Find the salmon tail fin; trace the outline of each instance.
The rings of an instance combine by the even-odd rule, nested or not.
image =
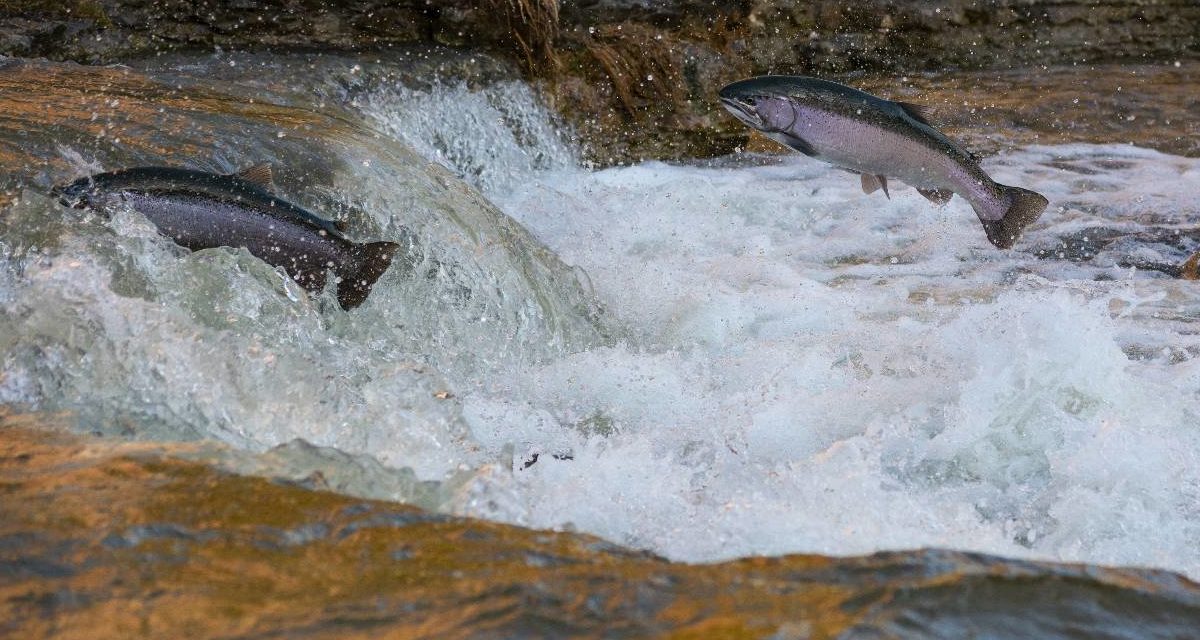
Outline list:
[[[358,306],[366,299],[374,284],[390,266],[394,255],[400,245],[393,242],[375,242],[357,245],[354,249],[355,265],[352,273],[339,274],[341,279],[337,287],[337,298],[343,309],[350,310]]]
[[[1190,280],[1196,280],[1200,279],[1200,250],[1193,255],[1179,267],[1179,277]]]
[[[1025,227],[1038,219],[1048,204],[1048,200],[1040,194],[1023,188],[1001,185],[996,185],[1002,190],[1010,204],[1003,216],[997,220],[980,219],[990,242],[998,248],[1007,249],[1013,246]]]

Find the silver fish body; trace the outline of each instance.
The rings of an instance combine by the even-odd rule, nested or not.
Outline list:
[[[930,125],[922,107],[905,103],[889,101],[834,82],[799,76],[765,76],[732,83],[720,91],[722,105],[742,122],[778,142],[807,155],[862,175],[862,188],[868,193],[881,188],[888,194],[887,177],[896,178],[916,188],[933,203],[944,204],[954,193],[969,201],[980,220],[990,241],[1000,248],[1012,247],[1024,227],[1037,219],[1049,202],[1041,195],[1025,189],[998,184],[981,168],[977,159]]]
[[[338,277],[337,293],[340,306],[348,310],[364,302],[374,283],[389,266],[398,245],[392,242],[354,243],[346,238],[335,223],[321,218],[269,192],[270,175],[266,165],[258,165],[247,174],[224,175],[165,167],[133,168],[90,176],[54,189],[64,205],[107,212],[123,205],[142,214],[175,243],[193,250],[224,246],[246,248],[251,254],[284,271],[306,290],[317,292],[325,287],[329,270]]]

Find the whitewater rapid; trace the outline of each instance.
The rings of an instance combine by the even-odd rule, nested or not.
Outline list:
[[[402,240],[410,249],[353,314],[305,292],[242,250],[181,251],[135,213],[81,217],[28,187],[0,217],[0,405],[74,413],[79,430],[150,440],[213,439],[249,456],[232,467],[270,475],[322,473],[336,490],[530,526],[579,530],[690,562],[797,552],[844,554],[932,546],[1056,560],[1159,567],[1200,574],[1200,286],[1132,265],[1177,265],[1200,247],[1200,161],[1121,144],[1014,147],[983,162],[996,181],[1041,191],[1052,204],[1012,251],[994,250],[965,201],[938,210],[909,187],[863,195],[857,177],[797,155],[740,154],[711,161],[588,169],[577,142],[524,83],[427,82],[404,89],[389,73],[408,67],[330,57],[218,55],[152,73],[177,87],[220,79],[255,99],[304,104],[315,91],[348,136],[315,156],[301,131],[218,113],[170,112],[229,144],[203,167],[229,171],[245,161],[286,160],[284,192],[316,210],[348,217],[364,238]],[[160,158],[79,136],[41,141],[81,175]],[[485,197],[545,245],[544,249],[491,208]]]
[[[701,165],[642,164],[596,171],[566,166],[521,172],[521,179],[477,182],[500,207],[588,277],[598,298],[625,331],[621,341],[485,381],[464,395],[464,414],[475,440],[499,456],[512,447],[512,464],[482,471],[454,507],[458,512],[538,527],[573,528],[687,561],[797,552],[844,554],[932,546],[1059,560],[1166,567],[1200,576],[1200,344],[1200,287],[1128,265],[1142,263],[1179,264],[1198,246],[1200,161],[1116,144],[1013,148],[983,163],[996,181],[1038,190],[1052,205],[1013,252],[994,250],[964,200],[937,210],[909,187],[866,196],[854,176],[799,156],[740,155]]]

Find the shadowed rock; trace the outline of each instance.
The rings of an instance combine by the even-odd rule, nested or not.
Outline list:
[[[1186,62],[1200,55],[1200,4],[1187,0],[1094,3],[1081,0],[1004,0],[986,3],[956,0],[939,4],[871,0],[859,3],[746,0],[593,0],[565,3],[554,0],[405,0],[400,2],[302,3],[285,0],[247,3],[232,0],[198,3],[175,0],[51,0],[22,4],[0,2],[0,54],[108,63],[170,50],[294,48],[356,50],[435,44],[483,50],[519,63],[528,75],[543,79],[558,108],[584,134],[590,158],[602,165],[645,158],[677,158],[721,155],[746,145],[747,136],[715,106],[715,90],[738,78],[769,73],[814,75],[836,80],[856,80],[865,75],[881,75],[885,87],[896,89],[898,77],[936,70],[1037,69],[1032,81],[1046,80],[1045,66],[1063,65],[1069,81],[1051,83],[1059,94],[1082,86],[1074,74],[1110,62]],[[1128,109],[1083,106],[1075,114],[1056,99],[1044,104],[1026,97],[1016,104],[1037,108],[1009,116],[1016,134],[1055,131],[1096,140],[1115,126],[1159,149],[1182,145],[1195,153],[1195,136],[1165,143],[1162,135],[1124,124],[1127,117],[1171,119],[1181,105],[1168,89],[1166,99]],[[987,85],[993,75],[965,75],[968,91],[948,93],[953,119],[970,117],[961,104],[1022,96],[1001,78],[1000,90],[983,92],[969,85],[972,78]],[[1130,76],[1123,84],[1134,92],[1141,79]],[[1068,122],[1054,122],[1062,114],[1073,114]],[[990,128],[983,135],[1005,134]]]

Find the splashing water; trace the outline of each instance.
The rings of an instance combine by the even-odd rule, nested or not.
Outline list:
[[[20,189],[0,220],[0,344],[3,348],[0,402],[37,410],[72,412],[82,430],[149,439],[212,438],[254,451],[301,439],[438,478],[484,462],[462,419],[457,389],[483,371],[546,359],[600,340],[595,310],[571,271],[490,203],[446,171],[335,106],[316,112],[214,93],[207,86],[168,89],[135,71],[26,62],[11,71],[20,85],[20,74],[67,77],[40,85],[34,109],[17,102],[11,111],[28,165],[48,167]],[[44,194],[48,186],[100,168],[184,163],[223,172],[263,161],[274,162],[282,192],[325,216],[346,218],[356,240],[390,239],[403,247],[362,308],[342,314],[326,293],[310,297],[282,274],[241,250],[183,251],[132,210],[105,217],[65,209]],[[99,136],[73,118],[49,127],[41,119],[72,115],[82,84],[90,99],[114,109]],[[221,140],[213,156],[184,156],[198,140]],[[158,148],[175,150],[169,159],[154,155]]]
[[[407,143],[428,158],[442,164],[469,183],[487,193],[507,190],[535,172],[565,169],[579,165],[580,160],[576,149],[568,144],[531,89],[522,82],[508,81],[489,85],[486,90],[472,90],[463,82],[448,84],[437,83],[421,89],[392,85],[377,89],[361,101],[363,111],[388,134]]]
[[[600,298],[634,337],[620,346],[577,353],[464,402],[475,437],[491,448],[519,442],[514,470],[480,478],[461,506],[465,512],[534,526],[574,527],[690,561],[787,552],[860,553],[886,548],[941,546],[1064,560],[1158,566],[1200,572],[1200,470],[1200,344],[1194,335],[1200,295],[1193,284],[1122,266],[1137,259],[1177,264],[1200,245],[1194,227],[1200,216],[1190,185],[1200,173],[1200,162],[1124,146],[1035,147],[994,158],[986,166],[998,180],[1044,192],[1055,204],[1014,253],[991,250],[968,206],[960,200],[939,212],[909,188],[889,200],[865,195],[842,173],[798,157],[715,168],[650,164],[597,172],[559,171],[498,197],[499,204],[571,263],[585,268]],[[1095,246],[1072,259],[1059,259],[1090,234]]]
[[[984,163],[998,181],[1042,191],[1052,206],[1012,252],[992,249],[968,206],[959,199],[939,211],[910,189],[866,196],[849,176],[802,157],[737,156],[701,166],[654,164],[587,172],[528,87],[508,81],[477,88],[449,81],[414,90],[368,83],[348,97],[370,128],[333,178],[304,190],[387,235],[409,228],[415,242],[468,237],[447,232],[464,207],[490,207],[441,169],[395,179],[416,158],[399,141],[466,178],[591,283],[618,340],[588,338],[564,274],[533,258],[546,251],[500,220],[463,226],[512,240],[501,252],[463,240],[446,241],[407,274],[390,275],[360,313],[345,315],[315,301],[243,251],[180,252],[134,214],[80,224],[30,192],[6,211],[5,268],[0,270],[2,402],[45,402],[68,396],[96,429],[120,415],[135,436],[218,438],[252,451],[300,438],[440,480],[455,472],[470,478],[434,501],[443,509],[535,526],[571,527],[689,561],[790,552],[849,553],[932,545],[1053,559],[1160,566],[1200,576],[1200,374],[1197,287],[1128,264],[1178,263],[1197,247],[1199,161],[1121,145],[1076,145],[1017,149]],[[437,183],[432,202],[412,195]]]

